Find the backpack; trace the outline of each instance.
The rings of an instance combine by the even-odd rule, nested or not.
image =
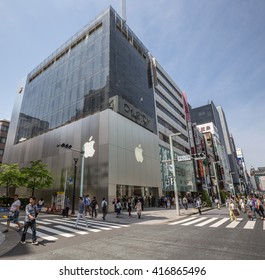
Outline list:
[[[107,203],[104,201],[102,209],[104,211],[108,210],[107,209]]]

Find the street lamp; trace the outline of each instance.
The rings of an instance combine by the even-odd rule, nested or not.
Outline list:
[[[72,205],[72,210],[71,214],[74,215],[75,213],[75,196],[76,182],[76,178],[77,166],[78,158],[74,158],[75,165],[74,168],[74,183],[73,190]]]
[[[216,170],[215,164],[219,164],[221,162],[219,161],[215,161],[217,162],[213,162],[214,172],[216,180],[217,186],[218,197],[219,201],[221,201],[220,194],[219,182]]]
[[[175,196],[176,210],[178,216],[180,216],[179,202],[178,197],[178,191],[176,178],[175,165],[174,158],[173,147],[173,143],[172,139],[174,136],[178,136],[182,134],[180,133],[181,132],[169,135],[170,147],[171,160],[172,164],[173,180]]]

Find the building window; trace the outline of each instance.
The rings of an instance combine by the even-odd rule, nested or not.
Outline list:
[[[8,132],[8,127],[3,125],[0,125],[0,131],[7,132]]]
[[[4,143],[6,143],[6,138],[4,137],[0,137],[0,143],[6,144]]]
[[[4,150],[2,149],[0,149],[0,155],[1,157],[4,153]]]

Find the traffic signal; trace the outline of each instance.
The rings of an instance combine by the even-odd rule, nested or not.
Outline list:
[[[197,160],[201,160],[206,158],[206,157],[205,153],[198,153],[196,154],[192,154],[191,157],[192,159]]]
[[[71,149],[72,147],[72,145],[67,144],[63,143],[62,144],[58,144],[57,147],[63,147],[61,148]]]

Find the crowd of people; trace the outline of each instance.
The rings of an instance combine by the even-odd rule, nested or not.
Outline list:
[[[256,221],[258,217],[258,215],[261,220],[265,220],[264,207],[265,199],[265,195],[263,196],[253,195],[249,195],[247,196],[235,196],[227,197],[226,200],[226,207],[229,209],[230,219],[232,221],[236,220],[240,213],[241,212],[247,215],[248,219]]]

